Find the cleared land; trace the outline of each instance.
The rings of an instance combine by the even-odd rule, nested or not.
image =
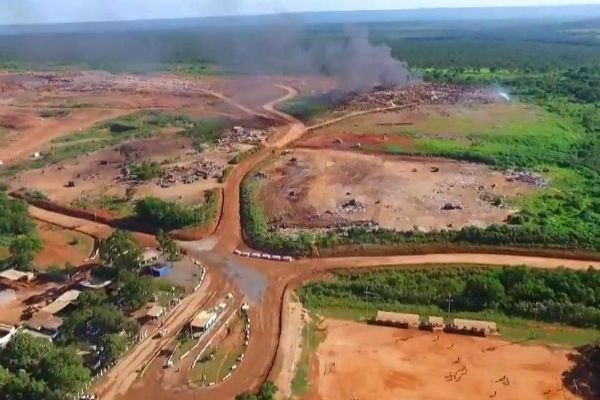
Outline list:
[[[517,210],[506,204],[506,199],[512,199],[527,195],[533,189],[517,182],[509,182],[504,174],[491,170],[483,165],[458,162],[442,159],[401,158],[369,155],[343,151],[325,150],[294,150],[292,154],[287,153],[281,156],[256,175],[267,177],[259,180],[261,205],[271,223],[282,226],[324,227],[354,223],[375,223],[382,227],[401,230],[429,230],[453,228],[457,229],[471,225],[483,227],[495,223],[500,223]],[[458,209],[443,209],[449,206]]]
[[[561,375],[571,367],[568,351],[540,346],[523,346],[494,339],[478,338],[454,335],[440,334],[438,340],[436,334],[367,325],[339,320],[327,320],[321,325],[327,334],[325,341],[319,346],[312,376],[314,388],[308,399],[376,399],[381,400],[402,398],[430,400],[495,398],[500,399],[579,399],[562,387]],[[508,384],[501,382],[502,377],[508,378]]]
[[[75,266],[81,265],[91,254],[94,247],[94,241],[92,237],[52,225],[44,223],[38,222],[37,227],[38,232],[43,245],[43,249],[36,257],[34,261],[36,265],[43,268],[53,265],[57,265],[61,267],[67,262]]]

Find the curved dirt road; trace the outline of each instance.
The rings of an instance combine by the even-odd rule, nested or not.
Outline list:
[[[277,103],[297,96],[295,89],[285,86],[278,86],[286,91],[285,95],[263,106],[264,111],[288,122],[286,132],[262,150],[240,163],[232,172],[225,185],[223,212],[213,239],[217,244],[209,251],[194,251],[194,243],[188,243],[185,247],[219,277],[233,264],[256,272],[265,279],[266,287],[259,301],[252,304],[250,313],[253,323],[252,335],[245,359],[230,379],[223,383],[209,388],[193,390],[186,386],[175,391],[162,387],[160,380],[160,368],[156,367],[148,374],[134,382],[137,375],[135,371],[151,352],[147,349],[121,361],[110,374],[111,380],[101,381],[97,387],[102,389],[102,399],[147,400],[174,398],[181,400],[212,399],[231,399],[239,393],[256,388],[267,378],[276,376],[284,352],[278,348],[281,325],[281,316],[284,293],[309,280],[317,278],[327,271],[338,269],[388,267],[394,265],[435,264],[452,264],[527,265],[540,268],[553,268],[560,266],[575,269],[584,269],[591,265],[600,268],[600,262],[558,258],[493,254],[437,254],[379,257],[347,257],[316,259],[304,259],[288,263],[243,258],[232,255],[233,250],[243,243],[240,216],[240,185],[245,176],[275,150],[285,147],[302,136],[309,129],[300,121],[274,108]],[[106,234],[106,226],[33,208],[36,218],[62,222],[65,226],[79,229],[102,236]],[[208,301],[198,296],[191,296],[189,310]],[[221,294],[226,284],[222,282],[211,288],[212,292]],[[192,314],[184,313],[186,318],[174,316],[176,327]],[[118,381],[126,379],[126,384]]]
[[[460,263],[466,264],[515,265],[526,264],[533,267],[552,268],[559,266],[576,269],[584,269],[592,265],[600,268],[600,263],[568,259],[492,254],[435,254],[385,257],[349,257],[299,260],[291,263],[285,263],[236,257],[230,253],[243,242],[240,218],[240,185],[245,176],[271,153],[274,148],[282,148],[301,137],[308,129],[300,121],[275,109],[277,102],[288,100],[297,94],[293,88],[279,86],[287,91],[286,95],[265,105],[263,109],[289,122],[287,131],[282,137],[276,138],[275,142],[242,163],[234,170],[225,187],[223,213],[215,235],[217,243],[210,255],[202,253],[196,254],[200,259],[207,257],[206,263],[212,267],[226,268],[225,264],[233,262],[261,273],[267,281],[267,287],[261,301],[252,307],[253,333],[244,361],[229,380],[213,387],[193,390],[183,386],[176,393],[176,399],[230,399],[241,392],[255,388],[267,378],[275,378],[284,355],[278,348],[281,327],[280,322],[284,293],[307,281],[318,277],[328,270],[399,265]],[[146,377],[136,384],[132,390],[121,399],[159,400],[175,394],[164,389],[156,379]]]

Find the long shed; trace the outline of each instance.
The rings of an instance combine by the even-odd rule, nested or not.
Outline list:
[[[420,324],[420,316],[417,314],[399,313],[382,311],[378,311],[375,319],[375,323],[379,325],[392,326],[404,328],[418,328]]]

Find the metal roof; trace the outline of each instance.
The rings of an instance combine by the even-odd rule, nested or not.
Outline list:
[[[497,326],[495,322],[487,321],[472,320],[462,319],[454,319],[453,324],[456,328],[461,329],[473,329],[485,331],[490,332],[497,332]]]
[[[37,313],[30,319],[24,322],[24,326],[33,330],[38,331],[42,330],[53,331],[57,331],[63,325],[63,320],[59,317],[58,317],[46,312],[42,311]]]
[[[28,281],[32,280],[34,278],[34,274],[30,272],[24,272],[13,269],[9,269],[4,271],[0,272],[0,278],[2,278],[13,281],[27,280]]]
[[[206,328],[206,325],[213,321],[216,317],[218,315],[214,312],[201,311],[200,313],[196,315],[190,324],[193,328]]]
[[[420,317],[418,314],[396,313],[392,312],[378,311],[377,313],[376,320],[382,322],[406,323],[411,324],[420,324]]]
[[[146,316],[153,318],[158,318],[164,314],[164,309],[163,307],[158,305],[154,305],[146,312]]]
[[[45,312],[51,314],[55,314],[59,312],[68,306],[74,301],[78,298],[81,292],[77,290],[69,290],[61,295],[53,302],[45,307],[40,311]]]

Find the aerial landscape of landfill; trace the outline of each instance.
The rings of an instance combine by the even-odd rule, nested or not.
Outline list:
[[[92,6],[88,11],[66,7],[61,21],[48,6],[12,7],[0,23],[0,400],[275,399],[322,400],[463,399],[592,400],[600,397],[600,169],[600,117],[599,6],[445,9],[453,18],[436,9],[291,13],[267,9],[264,15],[246,15],[242,0],[219,6],[224,17],[170,16],[166,9],[185,9],[175,4],[121,21],[126,5],[115,5],[112,15]]]

